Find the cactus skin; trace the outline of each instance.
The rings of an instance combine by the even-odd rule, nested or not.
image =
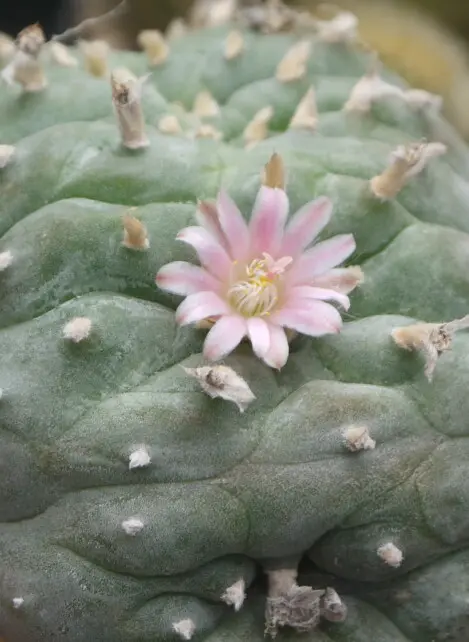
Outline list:
[[[244,55],[228,62],[222,56],[226,27],[192,34],[173,44],[166,64],[155,69],[142,98],[150,147],[137,153],[121,149],[107,82],[75,69],[45,68],[50,83],[44,92],[23,96],[15,86],[0,95],[0,143],[16,145],[14,158],[0,173],[2,204],[0,252],[12,252],[12,263],[1,273],[0,458],[0,633],[9,642],[45,641],[156,642],[181,639],[174,625],[191,619],[195,626],[194,640],[262,642],[264,597],[256,578],[258,562],[285,564],[288,558],[307,555],[303,584],[335,583],[349,609],[345,623],[325,623],[300,638],[306,642],[391,642],[466,641],[469,635],[467,521],[469,493],[465,468],[468,406],[469,338],[460,332],[453,349],[439,360],[431,385],[424,377],[422,356],[399,349],[391,339],[392,329],[415,321],[442,322],[466,315],[469,298],[468,154],[437,115],[416,113],[398,100],[384,100],[360,119],[341,112],[351,88],[366,70],[367,57],[342,45],[317,44],[309,61],[307,77],[284,85],[275,80],[275,68],[295,38],[291,35],[263,36],[246,32]],[[350,318],[340,336],[295,340],[287,366],[277,374],[257,360],[246,343],[224,362],[248,381],[257,399],[242,415],[233,404],[206,396],[180,366],[199,367],[204,331],[176,326],[173,312],[180,299],[154,287],[155,272],[171,260],[193,260],[193,253],[173,238],[193,218],[196,199],[213,198],[222,183],[246,214],[250,212],[263,166],[275,150],[285,159],[292,212],[316,196],[330,196],[336,210],[326,235],[354,232],[366,282],[353,294]],[[370,194],[367,182],[385,168],[387,156],[397,145],[424,137],[450,143],[449,154],[433,161],[390,202],[381,202]],[[189,109],[199,91],[208,89],[219,102],[222,113],[210,121],[224,134],[224,142],[161,134],[155,126],[161,116],[176,112],[188,128],[192,120],[169,103],[179,100]],[[285,131],[295,107],[313,83],[320,111],[317,132]],[[274,108],[270,137],[246,152],[241,135],[251,118],[269,103]],[[122,219],[130,207],[146,228],[151,247],[142,253],[123,246]],[[376,449],[352,453],[344,444],[344,430],[355,425],[368,427]],[[249,593],[238,613],[222,601],[222,594],[242,577]],[[112,54],[112,63],[142,75],[147,69],[143,54]],[[78,342],[64,336],[64,326],[76,317],[89,319],[88,332]],[[376,551],[390,542],[403,553],[402,564],[387,564]],[[149,464],[129,469],[130,455],[144,446]],[[281,640],[297,640],[297,634],[285,629]]]

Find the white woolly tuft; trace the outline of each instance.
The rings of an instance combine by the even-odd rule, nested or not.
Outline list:
[[[8,251],[1,252],[0,255],[0,271],[2,271],[9,267],[12,264],[13,260],[13,255],[11,251],[7,250]]]
[[[151,458],[146,448],[140,447],[132,452],[129,457],[129,469],[131,470],[135,468],[140,468],[148,466],[151,462]]]
[[[140,519],[136,518],[130,518],[122,522],[122,527],[124,531],[127,535],[134,536],[141,531],[144,527],[144,523]]]
[[[24,598],[20,597],[14,597],[12,601],[13,607],[16,609],[20,608],[24,603]]]
[[[63,334],[64,338],[72,341],[76,343],[80,342],[89,337],[92,325],[92,323],[90,319],[86,317],[75,317],[66,324],[63,329]]]
[[[224,593],[221,598],[228,606],[233,606],[235,611],[239,611],[243,604],[246,596],[245,593],[245,583],[244,579],[240,579],[232,585],[228,587]]]
[[[182,639],[186,640],[190,640],[193,636],[195,632],[195,623],[190,619],[185,619],[180,621],[173,624],[173,629]]]
[[[389,542],[378,548],[377,553],[380,558],[387,564],[392,567],[396,568],[400,567],[404,558],[403,553],[396,545],[391,542]]]

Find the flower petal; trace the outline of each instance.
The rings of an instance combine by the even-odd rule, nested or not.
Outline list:
[[[301,333],[313,336],[320,336],[331,333],[338,333],[342,326],[342,320],[338,311],[331,305],[322,301],[308,301],[304,308],[289,307],[278,311],[270,317],[270,322],[293,329]]]
[[[351,266],[344,268],[335,268],[324,274],[313,278],[310,282],[311,285],[332,289],[343,294],[348,294],[354,290],[359,285],[364,281],[364,275],[362,269],[358,266]]]
[[[251,253],[253,257],[258,257],[264,252],[274,254],[278,250],[283,234],[285,221],[288,213],[289,203],[286,193],[281,188],[270,188],[263,185],[259,191],[256,200],[253,211],[249,229],[251,237]]]
[[[225,236],[220,223],[219,216],[216,203],[212,201],[198,201],[195,217],[200,226],[207,230],[218,242],[227,252],[228,250],[228,242]]]
[[[333,237],[314,246],[297,259],[288,273],[288,279],[290,284],[294,285],[305,284],[309,284],[312,278],[325,273],[332,268],[340,264],[354,252],[356,245],[352,234],[346,234]]]
[[[282,327],[269,323],[270,341],[270,346],[268,352],[263,357],[264,362],[271,367],[279,370],[286,364],[289,354],[289,346],[285,331]]]
[[[179,232],[176,238],[194,247],[201,263],[210,273],[221,279],[226,278],[229,274],[231,269],[232,263],[228,254],[212,234],[203,228],[198,226],[192,226],[183,229]]]
[[[314,239],[328,223],[331,217],[332,211],[332,203],[327,197],[322,197],[305,205],[293,216],[286,229],[279,254],[283,256],[295,256],[302,252]]]
[[[252,317],[247,319],[247,329],[249,337],[251,341],[254,353],[259,357],[262,358],[268,350],[270,346],[270,334],[268,325],[265,320],[259,317]]]
[[[177,261],[165,265],[158,271],[155,281],[159,288],[180,295],[186,296],[201,291],[218,291],[221,284],[218,280],[204,269],[198,266],[182,261]]]
[[[300,301],[305,299],[308,300],[332,300],[338,302],[346,310],[348,310],[350,306],[350,302],[347,296],[336,291],[335,290],[305,285],[301,285],[292,288],[289,294],[287,302],[288,307],[295,307],[297,303],[301,307]]]
[[[204,344],[203,354],[206,359],[213,361],[222,359],[236,348],[245,335],[247,330],[245,319],[237,315],[222,316],[223,317],[217,321],[207,335]]]
[[[249,246],[249,232],[248,227],[240,211],[234,202],[224,190],[220,190],[217,201],[217,206],[220,223],[229,246],[231,258],[238,260],[243,260],[246,256]]]
[[[179,306],[176,311],[176,320],[179,325],[185,325],[200,321],[205,318],[219,315],[230,314],[231,310],[227,303],[221,299],[215,292],[205,291],[189,295]]]

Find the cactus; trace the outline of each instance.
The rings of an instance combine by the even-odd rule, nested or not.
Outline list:
[[[45,43],[38,26],[24,30],[4,61],[0,102],[0,187],[2,198],[0,262],[1,334],[0,634],[8,642],[156,642],[184,640],[262,642],[264,635],[308,642],[426,642],[433,640],[465,641],[469,637],[467,522],[469,494],[464,463],[467,412],[469,261],[468,150],[439,114],[440,99],[402,82],[357,41],[351,16],[321,24],[273,2],[235,15],[228,24],[200,28],[170,39],[148,31],[138,40],[146,53],[112,51],[103,43],[82,43],[68,50],[56,41]]]

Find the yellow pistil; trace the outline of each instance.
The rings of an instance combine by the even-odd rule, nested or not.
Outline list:
[[[281,287],[282,276],[286,267],[292,262],[289,256],[276,261],[268,254],[264,254],[264,259],[254,259],[245,269],[246,278],[235,282],[228,291],[228,298],[231,305],[241,314],[246,317],[267,316],[271,314],[279,300],[279,291]]]

